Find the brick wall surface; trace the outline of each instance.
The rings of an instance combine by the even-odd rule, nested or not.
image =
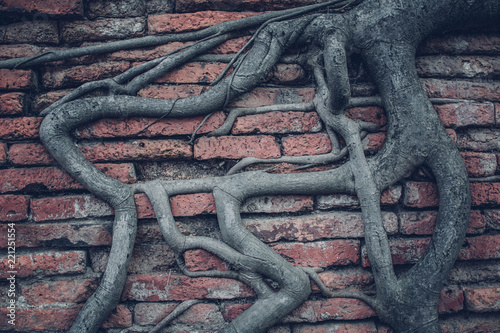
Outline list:
[[[39,141],[40,111],[83,83],[114,76],[139,63],[152,59],[186,44],[176,43],[140,50],[127,50],[51,63],[31,69],[0,70],[0,326],[0,331],[55,332],[67,330],[85,301],[98,286],[112,242],[113,209],[89,192],[58,166]],[[460,150],[471,178],[472,208],[467,238],[440,298],[441,325],[444,332],[500,332],[500,184],[495,177],[483,182],[477,179],[500,174],[500,26],[431,36],[418,50],[417,67],[429,96],[469,100],[435,106],[437,113]],[[216,137],[202,136],[222,125],[227,114],[220,110],[199,130],[200,137],[190,146],[189,137],[204,118],[163,119],[141,132],[153,120],[142,118],[122,120],[105,119],[76,130],[75,137],[85,156],[106,174],[126,183],[155,179],[185,179],[222,175],[239,159],[248,156],[263,158],[324,154],[331,150],[330,142],[315,112],[277,112],[239,117],[228,135]],[[43,52],[129,38],[165,33],[190,31],[264,11],[315,3],[311,0],[278,1],[272,0],[204,1],[168,0],[0,0],[0,59],[33,55]],[[314,196],[302,195],[253,198],[243,205],[243,219],[250,231],[295,265],[324,268],[319,277],[333,290],[370,290],[374,284],[364,244],[361,216],[358,198],[343,194]],[[250,306],[254,293],[239,281],[210,278],[186,278],[176,268],[174,256],[162,238],[152,207],[144,195],[136,195],[139,220],[137,240],[120,304],[102,326],[102,332],[118,332],[127,327],[155,325],[181,301],[194,298],[204,300],[176,319],[168,332],[214,332]],[[382,207],[396,269],[402,272],[424,252],[433,231],[439,200],[436,186],[424,170],[418,170],[383,193]],[[370,306],[353,299],[323,299],[314,284],[311,298],[268,332],[391,332],[389,328],[380,323]],[[306,71],[298,65],[280,64],[261,86],[233,102],[232,106],[247,107],[311,101],[315,92]],[[199,94],[226,66],[219,62],[190,62],[139,91],[139,97],[174,98]],[[216,236],[215,204],[210,193],[171,197],[172,210],[183,232]],[[16,239],[16,326],[8,325],[8,234],[14,227]],[[202,250],[185,253],[186,266],[192,270],[229,269],[225,263]],[[348,116],[384,125],[386,121],[383,109],[374,106],[349,109]],[[369,78],[360,77],[353,86],[354,96],[369,96],[377,93]],[[248,38],[242,37],[225,43],[210,53],[235,54]],[[364,142],[369,155],[380,149],[386,135],[382,132],[369,135]],[[295,167],[281,163],[274,172],[292,172]]]

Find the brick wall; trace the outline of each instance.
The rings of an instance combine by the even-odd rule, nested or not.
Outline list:
[[[0,331],[60,331],[68,329],[83,304],[96,288],[109,254],[113,210],[100,199],[93,196],[61,169],[40,144],[38,131],[43,109],[83,83],[117,75],[137,63],[156,58],[184,44],[174,43],[144,50],[120,51],[98,56],[88,56],[44,65],[30,70],[0,70],[0,305]],[[103,120],[76,131],[77,142],[88,159],[110,176],[127,183],[153,179],[184,179],[222,175],[239,159],[248,155],[263,158],[323,154],[332,148],[315,112],[276,112],[238,118],[230,135],[219,137],[200,137],[190,146],[189,137],[203,119],[164,119],[137,135],[151,119]],[[91,0],[0,1],[0,59],[39,54],[48,51],[121,39],[203,28],[217,22],[253,15],[255,11],[277,9],[315,2],[307,0],[285,2],[269,0],[228,1]],[[500,26],[430,37],[420,48],[417,67],[429,96],[470,100],[436,106],[436,111],[461,151],[471,177],[477,178],[500,175],[500,113]],[[275,196],[250,199],[245,203],[242,217],[250,230],[295,265],[325,268],[320,277],[333,290],[368,290],[374,287],[364,245],[361,215],[357,199],[346,194],[315,196]],[[118,332],[133,325],[146,326],[159,322],[179,301],[196,298],[204,300],[176,320],[170,332],[211,332],[249,307],[254,293],[237,281],[207,278],[185,278],[175,266],[173,255],[162,239],[152,208],[144,195],[135,196],[139,214],[138,235],[121,303],[103,325],[103,332]],[[472,186],[472,209],[467,238],[442,295],[439,307],[443,332],[500,332],[500,182],[473,182]],[[383,193],[382,202],[385,221],[397,270],[402,271],[416,261],[425,249],[432,232],[438,208],[436,185],[421,169]],[[358,300],[321,298],[315,285],[310,299],[269,332],[388,332],[388,328],[380,324],[371,308]],[[278,65],[265,84],[232,103],[244,107],[311,101],[314,91],[308,75],[299,65]],[[184,97],[199,93],[223,70],[225,63],[192,62],[139,91],[138,96],[161,98]],[[206,194],[173,196],[171,203],[182,232],[217,236],[213,196]],[[16,327],[7,324],[9,277],[7,239],[13,223],[16,236]],[[190,251],[184,256],[189,269],[228,269],[224,263],[202,251]],[[377,107],[361,107],[349,111],[350,117],[385,124],[384,111]],[[376,93],[369,79],[362,74],[353,86],[354,96],[369,96]],[[368,153],[377,152],[384,140],[384,132],[370,134],[365,140]],[[234,54],[246,40],[241,37],[217,48],[213,53]],[[219,111],[200,130],[201,135],[219,127],[227,115]],[[291,165],[279,165],[274,172],[292,172]]]

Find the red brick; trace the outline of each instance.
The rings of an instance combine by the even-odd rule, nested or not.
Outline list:
[[[4,10],[13,11],[18,11],[22,13],[28,12],[41,13],[51,15],[83,15],[83,5],[82,0],[41,0],[34,2],[30,0],[4,0],[3,3],[4,7],[0,9],[0,11]]]
[[[191,250],[184,253],[184,258],[186,266],[190,271],[203,271],[214,270],[225,271],[229,270],[229,265],[221,259],[214,255],[204,250]]]
[[[23,90],[31,88],[34,83],[34,76],[32,72],[28,70],[18,70],[0,69],[0,89],[11,90]]]
[[[84,65],[69,67],[48,67],[42,78],[43,85],[47,88],[51,89],[69,87],[75,87],[84,83],[103,79],[115,76],[124,72],[129,68],[129,62],[102,62],[86,66]]]
[[[332,240],[330,241],[319,241],[312,243],[287,243],[272,245],[271,248],[284,257],[294,265],[309,267],[320,267],[325,268],[334,265],[347,265],[359,263],[360,257],[360,243],[356,240]]]
[[[489,103],[468,103],[458,103],[439,105],[434,106],[442,123],[446,127],[460,127],[472,125],[490,126],[495,124],[495,113],[493,104]]]
[[[334,291],[342,291],[347,289],[364,290],[372,289],[374,282],[373,277],[371,273],[359,267],[340,269],[339,267],[335,267],[335,269],[319,273],[319,276],[325,286]],[[313,283],[312,288],[313,292],[319,292],[319,288]]]
[[[461,260],[474,260],[495,259],[500,258],[500,235],[483,235],[485,236],[471,237],[467,238],[464,243],[461,250],[458,258]]]
[[[465,164],[468,171],[469,176],[474,177],[485,177],[494,175],[497,169],[497,158],[495,154],[482,153],[470,152],[462,152],[461,154]]]
[[[470,183],[471,189],[471,200],[473,206],[488,205],[496,205],[500,204],[500,183],[492,183],[481,182],[477,183]]]
[[[142,326],[149,325],[156,325],[164,318],[168,315],[176,308],[178,304],[172,303],[138,303],[134,309],[134,316],[133,321],[137,324]]]
[[[317,300],[307,301],[295,310],[282,321],[286,323],[294,323],[307,322],[312,323],[330,320],[349,320],[364,319],[375,316],[373,309],[361,301],[355,299],[341,298],[333,298],[326,300]]]
[[[113,142],[91,143],[80,146],[81,150],[85,157],[91,161],[110,161],[133,160],[154,160],[170,158],[192,158],[192,149],[188,142],[175,139],[169,140],[139,140],[123,142]]]
[[[16,227],[16,246],[21,247],[43,247],[64,246],[68,247],[83,246],[94,246],[111,245],[112,238],[111,231],[111,225],[101,224],[41,224],[18,224]],[[0,225],[1,234],[0,239],[2,246],[7,243],[7,225]]]
[[[494,332],[498,332],[500,329],[500,317],[498,314],[475,316],[473,314],[469,314],[465,316],[458,316],[443,318],[440,322],[441,329],[443,333],[469,333]]]
[[[370,133],[362,140],[364,150],[372,153],[381,149],[384,143],[386,138],[386,134],[384,133]]]
[[[27,219],[28,215],[28,208],[30,199],[28,196],[10,195],[0,195],[0,207],[4,207],[0,211],[0,221],[7,222],[14,222],[23,220]]]
[[[484,152],[489,152],[493,150],[498,150],[500,147],[500,131],[495,129],[470,128],[463,132],[460,132],[457,139],[457,145],[460,149],[464,149],[477,151]]]
[[[235,280],[208,278],[191,278],[172,274],[162,273],[164,274],[146,275],[136,275],[128,277],[125,286],[122,296],[122,301],[131,300],[153,302],[170,300],[178,301],[204,298],[209,299],[230,299],[242,297],[249,297],[254,294],[247,286]]]
[[[0,142],[0,165],[6,164],[7,162],[7,144],[3,143]]]
[[[372,322],[350,323],[338,323],[332,322],[330,323],[326,323],[319,325],[314,325],[302,324],[294,326],[294,333],[375,333],[379,332],[376,325]]]
[[[39,282],[26,286],[22,286],[21,293],[26,299],[27,303],[30,305],[44,305],[58,303],[81,303],[87,300],[97,288],[98,284],[98,279],[73,279],[71,280],[47,281]]]
[[[500,210],[485,210],[484,212],[486,219],[486,223],[489,229],[500,230]]]
[[[157,83],[182,84],[208,84],[216,80],[228,64],[216,62],[192,62],[194,63],[189,63],[177,69],[175,69],[154,81]]]
[[[275,158],[280,157],[280,150],[276,142],[274,137],[261,135],[262,136],[246,136],[236,137],[232,136],[210,137],[203,137],[197,140],[194,147],[194,158],[201,160],[216,158],[237,159],[249,156],[252,156],[258,158]]]
[[[480,55],[489,54],[497,54],[500,50],[500,37],[494,34],[488,33],[475,33],[471,34],[465,33],[455,33],[451,34],[448,34],[433,36],[426,40],[419,48],[420,53],[429,54],[482,54]]]
[[[500,83],[492,82],[476,82],[451,80],[449,81],[442,79],[424,79],[423,82],[426,90],[430,98],[446,98],[463,99],[487,101],[495,102],[500,101]]]
[[[75,251],[53,252],[40,252],[29,255],[16,255],[16,263],[17,277],[42,276],[49,276],[67,274],[74,274],[86,272],[86,252],[82,251]],[[12,271],[9,266],[7,260],[3,259],[0,265],[0,276],[2,279],[9,276],[8,271]]]
[[[111,207],[103,201],[91,195],[74,195],[76,196],[53,197],[47,198],[33,199],[31,203],[31,212],[33,220],[37,222],[41,221],[65,219],[89,217],[111,216],[113,212]]]
[[[18,118],[0,118],[0,139],[12,140],[27,139],[35,139],[39,137],[39,129],[43,118],[39,117],[22,117]]]
[[[203,92],[206,87],[199,85],[191,85],[169,86],[165,86],[151,85],[143,89],[138,92],[138,96],[143,97],[163,99],[173,99],[184,98],[196,95],[198,95]]]
[[[24,113],[25,103],[25,93],[12,92],[14,93],[9,93],[0,95],[0,115],[18,115]]]
[[[112,18],[100,19],[93,21],[72,21],[62,22],[61,27],[61,37],[64,42],[70,43],[74,43],[86,41],[100,41],[104,40],[125,38],[138,37],[144,34],[146,25],[143,18]]]
[[[32,107],[35,112],[39,113],[54,103],[68,94],[73,90],[71,89],[67,89],[65,90],[49,91],[49,92],[36,96],[34,101]]]
[[[289,156],[295,156],[314,155],[325,154],[330,152],[332,148],[330,140],[327,134],[323,133],[316,134],[307,134],[287,137],[282,140],[283,154]]]
[[[33,56],[43,53],[45,49],[41,47],[35,45],[27,44],[7,44],[3,45],[0,45],[0,59],[4,60],[7,59],[26,57]],[[2,10],[0,7],[0,11]]]
[[[277,64],[274,69],[271,75],[271,81],[276,83],[283,84],[290,84],[288,85],[296,84],[302,82],[305,78],[305,72],[303,68],[299,65],[295,64]]]
[[[191,118],[176,118],[168,119],[142,118],[132,118],[124,120],[120,119],[104,119],[83,128],[78,129],[75,134],[81,138],[93,138],[97,137],[104,138],[131,137],[145,137],[162,136],[185,135],[191,135],[201,123],[205,117],[195,117]],[[197,132],[199,134],[208,133],[220,127],[224,123],[225,115],[221,112],[217,112],[211,116]]]
[[[26,20],[8,25],[6,25],[0,40],[6,43],[49,43],[54,44],[59,43],[59,34],[57,21],[45,20],[38,20],[34,19],[32,20]]]
[[[236,134],[263,133],[267,134],[282,133],[291,133],[314,132],[321,130],[322,126],[316,113],[314,112],[271,112],[262,114],[252,115],[237,118],[232,130],[232,134]]]
[[[311,196],[293,195],[289,195],[287,196],[268,196],[256,197],[248,199],[244,202],[241,208],[241,212],[246,213],[269,213],[292,212],[296,212],[308,210],[313,210],[313,199]]]
[[[76,318],[82,306],[83,305],[74,305],[76,306],[51,308],[16,308],[16,327],[20,328],[23,332],[30,331],[68,331]],[[12,325],[8,324],[6,319],[0,322],[0,330],[12,331]],[[3,318],[7,317],[7,308],[3,306],[0,310],[0,314]]]
[[[295,241],[311,241],[326,238],[359,238],[364,237],[364,229],[361,217],[361,213],[353,212],[330,212],[326,213],[316,214],[310,215],[267,218],[247,218],[243,220],[247,228],[255,235],[265,242],[274,242],[282,240]],[[396,232],[398,227],[397,217],[392,213],[383,213],[383,217],[386,230],[390,233]]]
[[[390,241],[390,249],[392,257],[393,264],[397,265],[402,264],[412,264],[417,262],[424,252],[430,240],[429,238],[424,238],[422,239],[396,239]],[[362,252],[362,267],[367,267],[371,265],[368,259],[366,247],[363,245]]]
[[[153,15],[148,17],[148,31],[153,34],[164,33],[173,33],[197,30],[209,27],[219,23],[256,15],[258,13],[238,13],[223,11],[198,11],[194,13],[178,14],[169,14]]]
[[[438,192],[437,185],[433,183],[421,182],[407,182],[405,186],[404,193],[404,205],[408,207],[418,208],[433,207],[437,206],[439,202]]]
[[[457,312],[464,309],[464,292],[459,289],[445,289],[440,294],[438,305],[438,313],[450,313]]]
[[[115,328],[126,328],[132,326],[132,314],[130,310],[126,306],[122,305],[118,305],[110,314],[108,318],[104,322],[100,327],[104,329]]]
[[[474,312],[485,312],[500,311],[500,287],[496,287],[492,287],[472,288],[466,288],[465,293],[467,309]]]
[[[204,214],[215,214],[216,212],[214,199],[211,193],[198,193],[200,194],[195,194],[179,195],[171,197],[170,201],[171,205],[172,212],[174,216],[192,216]]]
[[[360,120],[376,124],[380,126],[383,126],[387,124],[387,119],[384,112],[383,108],[375,106],[370,106],[366,107],[357,107],[346,110],[346,116],[354,120]]]
[[[424,211],[426,212],[403,212],[400,216],[400,233],[408,235],[430,235],[433,233],[438,213],[436,212]],[[479,211],[472,210],[470,214],[470,218],[467,231],[468,234],[479,234],[484,232],[486,225],[486,217]]]
[[[422,56],[417,58],[416,65],[419,76],[424,77],[430,77],[465,78],[485,78],[490,77],[495,74],[495,70],[500,64],[499,60],[495,57],[481,56],[457,56],[437,55],[435,56]]]
[[[67,173],[56,167],[43,167],[38,168],[8,169],[0,170],[0,193],[15,191],[57,191],[67,189],[82,189],[83,187]],[[112,178],[117,179],[126,183],[131,183],[135,182],[135,172],[132,164],[97,164],[96,167]]]

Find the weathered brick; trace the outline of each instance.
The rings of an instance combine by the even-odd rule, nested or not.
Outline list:
[[[3,43],[49,43],[54,44],[59,43],[59,33],[57,21],[33,19],[15,23],[5,26],[3,33],[0,39]]]
[[[203,271],[214,270],[225,271],[229,270],[229,265],[221,259],[214,255],[204,250],[191,250],[184,253],[184,260],[187,268],[191,271]]]
[[[7,144],[0,142],[0,165],[6,164],[7,162]]]
[[[304,69],[300,65],[296,64],[277,64],[274,68],[270,78],[271,82],[282,84],[288,84],[290,85],[299,83],[304,80],[306,75]]]
[[[489,229],[500,230],[500,210],[497,210],[493,209],[491,210],[485,210],[484,213],[486,219],[486,223]]]
[[[96,1],[90,1],[88,4],[88,9],[86,13],[89,18],[94,19],[98,17],[133,17],[145,15],[146,7],[145,1],[141,0],[120,0],[114,1],[98,0]]]
[[[132,326],[132,314],[130,310],[124,305],[118,305],[110,314],[108,318],[105,320],[101,326],[101,328],[105,329],[114,328],[126,328]]]
[[[459,81],[455,80],[449,81],[442,79],[424,79],[423,81],[426,91],[430,98],[447,98],[464,99],[496,102],[500,101],[500,83],[492,82],[481,82]]]
[[[175,139],[170,140],[140,140],[121,142],[107,142],[82,144],[80,148],[85,157],[91,161],[110,161],[133,160],[154,160],[170,158],[192,158],[192,149],[188,142]]]
[[[457,142],[457,146],[461,149],[473,150],[480,152],[488,152],[500,149],[500,130],[496,129],[492,129],[470,128],[465,131],[458,134]]]
[[[500,263],[489,260],[484,261],[468,262],[460,261],[456,262],[454,266],[451,270],[450,274],[446,283],[448,285],[469,285],[481,283],[495,283],[499,281],[500,275]]]
[[[347,265],[359,263],[360,257],[360,242],[356,240],[333,240],[329,241],[319,241],[311,243],[287,243],[272,245],[271,248],[279,254],[283,256],[294,265],[309,267],[320,267],[325,268],[334,265]]]
[[[400,214],[400,233],[408,235],[430,235],[433,233],[438,213],[436,212],[424,211],[426,212],[404,212]],[[486,217],[479,211],[471,210],[467,233],[470,234],[479,234],[484,232],[486,225]]]
[[[153,302],[171,300],[177,301],[202,298],[211,299],[229,299],[252,296],[253,292],[245,285],[237,281],[225,279],[205,278],[191,278],[172,274],[162,273],[164,274],[146,275],[136,275],[128,277],[125,286],[122,296],[122,301],[131,300]]]
[[[247,13],[241,13],[222,11],[198,11],[194,13],[178,14],[169,14],[153,15],[148,17],[148,31],[153,34],[164,33],[175,33],[203,29],[219,23],[256,15],[258,13],[245,12]]]
[[[67,274],[72,274],[83,273],[86,268],[86,253],[83,251],[62,251],[58,252],[54,251],[48,252],[40,252],[29,255],[16,255],[16,263],[17,277],[40,276],[49,276]],[[2,279],[9,276],[8,271],[11,271],[6,258],[2,258],[0,265],[0,276]]]
[[[291,195],[287,196],[264,196],[247,199],[243,204],[241,208],[241,213],[269,213],[292,212],[296,212],[308,210],[313,210],[313,199],[311,196]]]
[[[500,311],[500,287],[491,287],[467,288],[465,290],[466,305],[468,310],[475,312],[483,312]]]
[[[245,136],[235,137],[231,136],[211,137],[203,137],[197,140],[194,147],[194,158],[201,160],[217,158],[238,159],[249,156],[252,156],[258,158],[273,158],[280,157],[280,150],[276,142],[274,137],[262,135],[260,136]]]
[[[51,15],[83,15],[83,5],[82,0],[40,0],[35,2],[28,0],[4,0],[2,3],[4,7],[0,8],[0,12],[3,10],[7,10],[10,12],[14,11],[22,13],[35,13]]]
[[[441,291],[438,303],[438,313],[450,313],[457,312],[463,310],[464,306],[464,292],[459,289],[448,289]]]
[[[79,129],[75,131],[76,136],[82,138],[93,138],[97,137],[106,138],[129,137],[145,137],[162,136],[185,135],[191,135],[199,126],[205,117],[195,117],[191,118],[182,118],[164,119],[146,118],[114,119],[104,119]],[[210,132],[220,127],[224,123],[225,115],[221,112],[216,112],[202,126],[197,133],[201,134]]]
[[[376,325],[372,322],[343,323],[330,322],[319,325],[302,324],[294,326],[293,333],[375,333],[379,332]]]
[[[147,0],[146,2],[147,14],[168,13],[173,12],[175,7],[175,1],[171,0]]]
[[[383,108],[375,106],[369,106],[367,107],[359,107],[351,108],[346,110],[346,116],[354,120],[360,120],[376,124],[380,126],[386,125],[387,121]]]
[[[194,194],[180,195],[174,196],[170,198],[172,212],[174,216],[192,216],[204,214],[216,214],[215,203],[212,194],[208,193],[200,193],[198,194]]]
[[[237,118],[232,130],[232,134],[239,134],[262,133],[268,134],[281,133],[292,133],[315,132],[321,130],[322,126],[316,112],[271,112],[269,113],[245,116]]]
[[[23,113],[25,106],[25,102],[26,98],[24,93],[12,92],[14,93],[0,94],[0,115],[18,115]]]
[[[9,90],[24,90],[28,89],[32,87],[34,83],[34,75],[32,71],[26,70],[18,70],[0,69],[0,89]]]
[[[495,113],[493,103],[480,103],[466,102],[464,103],[458,103],[439,105],[434,106],[442,123],[446,127],[460,127],[473,125],[478,126],[490,126],[495,124]]]
[[[323,133],[316,134],[307,134],[287,137],[282,140],[283,154],[289,156],[295,156],[314,155],[325,154],[330,152],[332,148],[330,140],[327,134]]]
[[[483,78],[490,77],[497,74],[497,69],[500,64],[500,60],[496,57],[482,56],[458,56],[437,55],[433,56],[421,56],[416,59],[416,66],[420,77],[437,77],[441,78],[445,77],[450,78]]]
[[[105,202],[91,195],[76,195],[72,196],[54,197],[35,199],[31,200],[31,212],[33,220],[37,222],[41,221],[89,217],[99,217],[112,215],[112,208]]]
[[[224,319],[217,305],[213,304],[197,304],[175,319],[175,324],[187,324],[192,331],[202,332],[194,328],[197,326],[205,332],[205,330],[216,331],[220,330],[225,323]],[[149,325],[156,325],[165,317],[173,311],[177,305],[173,303],[140,303],[135,306],[134,313],[134,322],[142,326]]]
[[[55,161],[53,158],[43,145],[38,143],[20,143],[16,144],[12,144],[9,149],[8,153],[9,155],[9,159],[13,164],[18,165],[42,165],[51,164]]]
[[[265,242],[274,242],[282,240],[295,241],[311,241],[326,238],[359,238],[364,237],[364,231],[361,213],[353,212],[331,212],[293,217],[255,218],[245,218],[243,221],[247,228],[255,235]],[[383,217],[386,230],[389,233],[396,233],[398,226],[397,216],[393,213],[383,213]]]
[[[437,206],[439,202],[438,192],[437,185],[433,183],[423,182],[407,182],[404,189],[404,205],[408,207],[418,208],[433,207]]]
[[[498,332],[500,329],[500,318],[497,314],[476,316],[469,314],[465,316],[457,316],[440,319],[440,323],[441,329],[443,333],[467,333],[478,332],[476,333],[485,332]]]
[[[43,118],[39,117],[22,117],[18,118],[0,118],[0,139],[12,140],[25,139],[35,139],[39,137],[39,129]]]
[[[371,273],[359,267],[353,268],[344,268],[336,267],[332,270],[326,271],[318,274],[325,286],[334,291],[340,291],[348,289],[365,290],[372,288],[374,283],[373,277]],[[313,292],[319,292],[319,288],[313,283],[312,288]]]
[[[0,221],[7,222],[14,222],[23,220],[27,219],[28,215],[28,208],[30,199],[28,196],[12,195],[0,195],[0,207],[4,207],[0,211]],[[5,237],[5,232],[1,235]]]
[[[477,32],[472,34],[464,33],[455,33],[433,36],[427,39],[419,48],[419,53],[424,54],[478,54],[482,55],[489,54],[498,54],[500,51],[500,37],[494,33],[481,33]]]
[[[23,331],[65,331],[69,330],[78,314],[81,309],[82,305],[75,305],[70,307],[44,308],[16,308],[16,327],[19,327]],[[0,330],[12,331],[12,325],[8,324],[7,320],[2,320],[0,323]],[[8,312],[6,307],[2,307],[0,310],[0,315],[6,319]]]
[[[364,319],[375,316],[374,310],[369,306],[363,302],[355,299],[339,298],[332,298],[334,299],[322,300],[317,300],[307,301],[300,306],[289,315],[284,318],[282,322],[289,323],[300,323],[307,322],[312,323],[330,320],[349,320]]]
[[[51,89],[70,87],[75,87],[84,83],[103,79],[115,76],[124,72],[130,67],[129,62],[103,62],[89,65],[81,65],[69,67],[46,67],[46,70],[42,77],[42,83],[46,88]]]
[[[32,108],[35,112],[39,113],[54,103],[68,94],[73,90],[71,89],[67,89],[65,90],[49,91],[49,92],[41,94],[36,96],[32,105]]]
[[[28,304],[31,305],[44,305],[58,303],[81,303],[87,300],[97,288],[99,280],[95,279],[82,279],[60,280],[37,282],[30,285],[21,285],[21,294],[25,297]]]
[[[402,264],[412,264],[417,262],[424,252],[430,240],[429,238],[423,238],[419,239],[395,239],[389,241],[390,248],[393,264],[397,265]],[[362,258],[361,262],[363,267],[367,267],[371,265],[368,259],[366,247],[364,245],[362,248]]]
[[[170,72],[155,80],[156,83],[183,84],[208,84],[216,80],[228,64],[216,62],[192,62]]]
[[[40,167],[41,168],[5,169],[0,170],[0,193],[15,191],[55,191],[67,189],[82,189],[83,187],[67,173],[56,167]],[[133,164],[96,164],[96,167],[112,178],[117,179],[126,183],[133,183],[136,179]]]
[[[100,19],[93,21],[70,21],[62,22],[61,27],[61,37],[64,42],[71,43],[76,43],[86,41],[99,41],[111,39],[115,39],[128,38],[142,36],[145,31],[146,25],[143,18],[108,18],[106,19]]]
[[[467,169],[469,176],[474,177],[485,177],[494,175],[497,169],[497,158],[495,154],[482,153],[472,152],[462,152],[461,154]]]
[[[500,204],[500,183],[475,182],[470,184],[471,188],[471,202],[473,206],[488,205],[496,205]]]
[[[371,133],[366,136],[362,141],[363,147],[364,150],[369,152],[372,153],[377,151],[381,149],[384,143],[386,138],[386,134],[381,132],[379,133]]]
[[[111,245],[112,237],[111,232],[112,226],[109,224],[20,224],[16,225],[16,247],[47,247],[60,246],[71,247]],[[7,243],[7,225],[0,225],[1,234],[0,239],[2,246]]]
[[[43,53],[44,48],[35,45],[29,44],[6,44],[4,45],[0,45],[0,59],[4,60],[8,59],[25,57],[34,56]],[[0,10],[1,12],[1,7]]]
[[[483,235],[485,236],[470,237],[466,239],[459,254],[459,260],[474,260],[495,259],[500,258],[500,235]]]

